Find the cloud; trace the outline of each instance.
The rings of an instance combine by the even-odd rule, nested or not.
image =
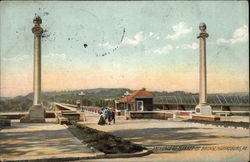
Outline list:
[[[179,24],[173,26],[172,28],[175,33],[172,35],[168,34],[165,38],[165,39],[169,39],[173,40],[177,39],[181,36],[191,32],[192,30],[191,26],[190,28],[188,28],[186,27],[184,22],[180,22]]]
[[[190,49],[194,50],[198,48],[199,47],[198,43],[195,43],[195,42],[191,44],[184,44],[180,46],[176,46],[176,49],[180,49],[178,48],[185,49]]]
[[[161,38],[158,36],[155,38],[158,40]]]
[[[98,45],[104,47],[108,49],[112,49],[116,47],[116,46],[111,45],[109,42],[105,42],[107,43],[101,44]]]
[[[158,49],[153,51],[154,53],[163,54],[169,53],[172,49],[173,51],[173,49],[172,45],[168,45],[164,46],[162,49]]]
[[[227,39],[221,38],[216,41],[218,43],[225,43],[234,44],[238,42],[247,42],[249,37],[248,32],[248,26],[245,25],[239,28],[234,31],[233,36],[231,39]]]
[[[2,58],[3,61],[16,61],[17,62],[22,61],[26,59],[30,58],[30,56],[26,54],[22,54],[22,56],[20,53],[19,55],[15,55],[17,56],[7,58],[5,57]]]
[[[119,47],[128,46],[135,46],[137,45],[144,40],[145,40],[145,36],[144,36],[143,32],[137,32],[134,37],[134,39],[131,39],[127,37],[125,38],[124,39],[120,44],[116,45],[116,46],[111,44],[108,42],[101,44],[100,42],[99,46],[104,47],[109,50],[114,49]]]
[[[134,46],[138,45],[141,41],[142,42],[145,38],[143,34],[143,32],[137,32],[134,37],[134,39],[130,39],[126,37],[122,43],[121,46],[129,45]]]
[[[63,53],[59,54],[61,53],[51,53],[48,55],[44,55],[44,57],[53,58],[55,58],[66,59],[66,55]]]
[[[153,36],[155,34],[153,32],[149,32],[149,36]]]

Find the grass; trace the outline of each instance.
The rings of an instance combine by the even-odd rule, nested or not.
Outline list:
[[[75,136],[83,142],[88,144],[89,147],[92,147],[106,154],[126,153],[133,153],[142,151],[142,150],[146,148],[141,146],[142,145],[135,144],[127,140],[125,140],[120,137],[115,136],[105,132],[90,128],[83,125],[81,125],[77,123],[72,123],[72,125],[68,125],[69,129],[72,133]]]

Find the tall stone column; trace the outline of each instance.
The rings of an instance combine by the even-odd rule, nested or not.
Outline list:
[[[209,36],[207,32],[206,31],[206,25],[205,23],[201,23],[199,26],[199,28],[201,32],[197,38],[199,39],[200,43],[200,51],[199,49],[200,55],[200,66],[199,91],[199,103],[196,107],[195,110],[196,114],[208,115],[212,115],[212,110],[211,106],[206,103],[207,85],[206,68],[206,38]]]
[[[40,105],[41,103],[41,98],[40,100],[41,92],[41,36],[43,32],[43,30],[40,26],[40,25],[42,22],[41,18],[40,17],[36,17],[33,21],[33,22],[35,25],[32,29],[33,34],[34,32],[34,61],[33,78],[33,88],[34,96],[33,105]]]
[[[29,110],[29,114],[23,118],[22,117],[21,122],[35,122],[39,123],[41,122],[45,122],[45,110],[41,104],[41,36],[43,32],[43,30],[41,26],[39,25],[42,23],[42,19],[38,16],[33,20],[34,25],[35,24],[33,28],[32,27],[32,31],[34,34],[34,60],[33,79],[33,90],[34,96],[33,105]]]

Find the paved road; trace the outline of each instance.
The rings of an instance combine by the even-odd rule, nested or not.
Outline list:
[[[93,152],[83,144],[69,132],[65,126],[52,123],[40,123],[34,124],[20,123],[14,122],[11,127],[4,129],[0,131],[0,160],[6,159],[10,160],[33,159],[54,158],[73,157],[86,157],[95,156]]]
[[[249,130],[244,129],[226,128],[206,125],[195,123],[182,122],[181,120],[125,120],[122,118],[118,119],[115,125],[100,126],[96,124],[98,119],[98,115],[91,113],[86,113],[87,118],[87,122],[84,124],[90,127],[100,130],[108,132],[115,135],[120,136],[136,143],[141,144],[154,151],[152,154],[144,157],[123,159],[110,159],[113,161],[118,161],[122,160],[131,161],[199,161],[233,161],[237,162],[242,161],[248,161],[249,157]],[[102,160],[92,160],[95,161],[104,161]]]
[[[128,158],[124,159],[120,158],[110,159],[96,159],[92,160],[88,159],[87,161],[186,161],[205,161],[209,162],[214,161],[226,161],[241,162],[248,161],[249,157],[249,130],[241,129],[214,127],[196,123],[195,124],[183,122],[180,120],[124,120],[124,118],[119,118],[115,125],[100,126],[96,124],[98,120],[99,115],[91,113],[86,113],[87,121],[83,123],[90,127],[100,130],[105,131],[132,141],[135,143],[141,144],[154,151],[155,152],[147,156],[134,158]],[[55,124],[53,122],[49,122],[42,124],[31,124],[14,122],[10,128],[7,128],[0,131],[0,159],[18,160],[27,159],[36,159],[64,157],[79,157],[94,156],[91,150],[90,150],[70,133],[64,126]]]

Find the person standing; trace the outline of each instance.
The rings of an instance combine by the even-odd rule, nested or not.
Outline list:
[[[113,124],[115,124],[115,112],[116,111],[112,110],[111,115],[110,115],[112,120],[111,121],[113,120]]]
[[[104,112],[103,107],[100,112],[100,117],[98,123],[98,125],[105,125]]]
[[[114,118],[113,112],[110,108],[108,111],[109,111],[108,116],[109,126],[111,122],[111,121],[115,119]]]
[[[109,112],[107,108],[105,108],[103,112],[104,112],[105,125],[106,124],[108,124],[109,114]]]

